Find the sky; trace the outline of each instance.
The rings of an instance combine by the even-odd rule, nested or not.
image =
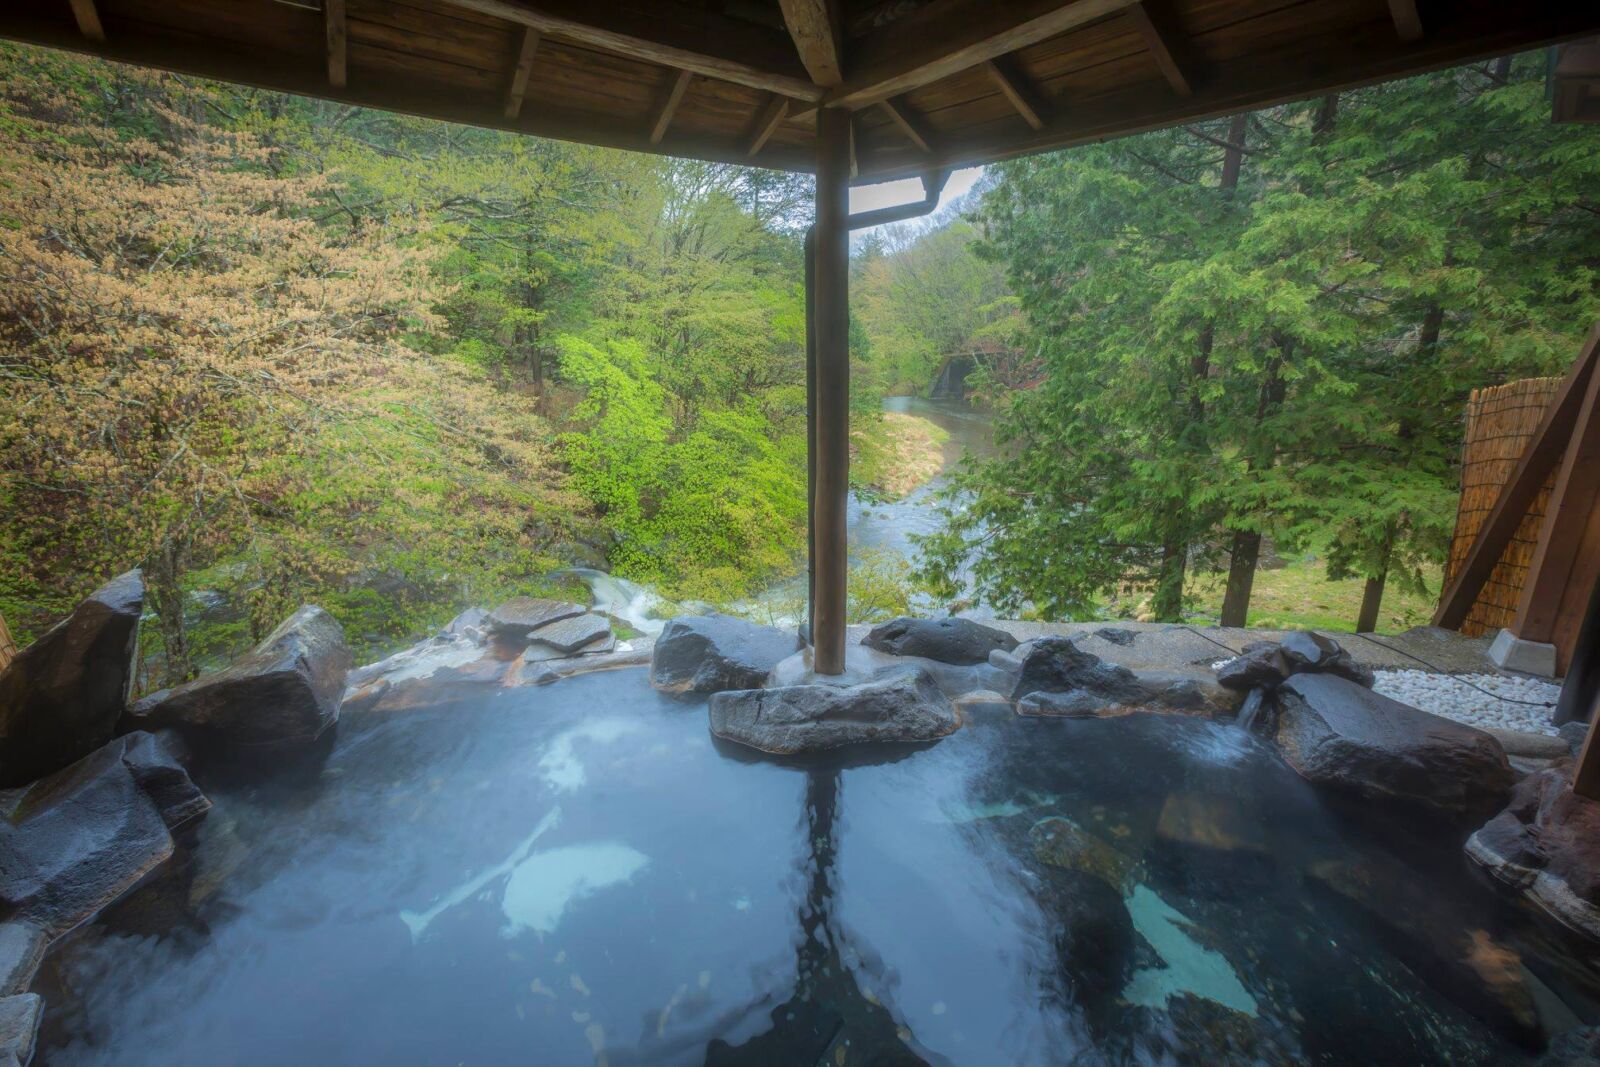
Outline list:
[[[920,180],[913,178],[867,186],[855,187],[850,190],[850,209],[852,213],[921,200],[924,194]],[[982,166],[953,171],[943,191],[936,211],[941,211],[970,190],[983,174]],[[880,227],[852,232],[853,243]]]

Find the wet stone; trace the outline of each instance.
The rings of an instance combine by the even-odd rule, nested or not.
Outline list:
[[[12,920],[0,924],[0,997],[26,991],[42,960],[50,938],[40,926],[25,920]]]
[[[141,573],[135,569],[113,580],[82,601],[69,616],[25,648],[0,673],[0,787],[18,786],[59,770],[111,740],[127,699],[137,648],[137,630],[145,596]]]
[[[565,655],[571,655],[581,650],[588,651],[589,647],[604,639],[611,638],[614,645],[609,622],[604,616],[588,613],[564,619],[541,626],[530,635],[530,644],[549,647]]]
[[[1157,822],[1156,835],[1159,839],[1187,847],[1230,852],[1266,853],[1267,847],[1259,815],[1234,796],[1191,792],[1175,792],[1168,795]]]
[[[861,642],[864,646],[895,655],[920,657],[957,665],[970,665],[988,662],[991,651],[1009,652],[1017,646],[1016,639],[1004,631],[962,618],[923,619],[902,616],[874,627]]]
[[[226,668],[177,687],[150,695],[129,708],[127,717],[137,726],[146,729],[163,726],[195,731],[225,743],[245,745],[291,745],[313,741],[337,721],[352,661],[340,624],[323,609],[308,604],[297,611],[266,638],[255,650]]]
[[[535,631],[554,623],[584,615],[588,609],[574,603],[540,598],[516,597],[498,606],[482,620],[481,627],[498,638],[522,638]]]
[[[29,993],[0,997],[0,1067],[22,1066],[29,1063],[33,1055],[43,1011],[43,1003],[39,996]]]
[[[670,621],[659,636],[652,651],[650,682],[658,690],[677,693],[713,693],[726,690],[749,690],[764,685],[771,670],[800,648],[799,634],[716,614],[696,617],[681,617]]]
[[[1134,858],[1086,831],[1076,823],[1066,817],[1049,817],[1036,822],[1029,833],[1035,857],[1044,863],[1094,876],[1120,889],[1130,884],[1139,872],[1139,864]]]
[[[801,685],[781,688],[722,692],[713,695],[710,702],[711,731],[717,736],[774,754],[796,754],[871,742],[921,742],[937,740],[957,730],[960,721],[952,705],[925,670],[911,670],[891,677],[854,686]]]
[[[1277,646],[1270,644],[1259,644],[1225,663],[1217,669],[1217,681],[1223,686],[1243,692],[1259,688],[1274,688],[1290,675],[1287,663]]]

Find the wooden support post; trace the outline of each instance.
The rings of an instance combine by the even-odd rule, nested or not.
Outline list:
[[[345,0],[324,0],[327,72],[330,86],[337,89],[345,88],[347,84],[347,33]]]
[[[1408,43],[1416,42],[1423,37],[1423,28],[1417,8],[1416,0],[1389,0],[1389,7],[1397,35],[1401,41]]]
[[[814,241],[814,296],[809,320],[815,336],[816,368],[814,393],[816,472],[810,489],[813,519],[813,668],[818,674],[836,675],[844,672],[847,586],[847,505],[849,454],[848,245],[848,194],[852,116],[842,109],[823,108],[818,116]]]
[[[815,488],[817,481],[817,423],[816,419],[817,365],[815,312],[815,262],[816,248],[815,225],[807,230],[803,244],[806,347],[805,364],[807,459],[807,567],[808,586],[805,639],[808,644],[814,644],[816,629],[816,559]]]
[[[1573,787],[1574,794],[1593,800],[1600,800],[1600,740],[1596,737],[1600,728],[1600,579],[1596,579],[1574,651],[1571,667],[1565,679],[1553,720],[1558,724],[1587,719],[1589,727],[1574,768]]]

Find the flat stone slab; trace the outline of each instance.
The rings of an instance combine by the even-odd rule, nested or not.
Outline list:
[[[720,691],[753,689],[764,685],[772,668],[801,648],[798,633],[760,625],[728,616],[714,615],[671,619],[657,639],[652,653],[650,682],[658,690],[680,693],[712,693]]]
[[[711,697],[709,711],[712,734],[773,754],[788,755],[872,742],[930,742],[954,732],[960,725],[959,715],[929,674],[921,670],[909,670],[891,677],[854,686],[801,685],[780,688],[717,692]]]
[[[1403,705],[1347,679],[1332,674],[1297,674],[1284,681],[1278,691],[1280,711],[1276,734],[1277,745],[1287,764],[1309,781],[1377,801],[1397,802],[1452,818],[1479,818],[1501,805],[1515,777],[1500,743],[1483,731]]]
[[[481,621],[481,625],[496,636],[507,638],[519,638],[548,625],[586,614],[589,609],[574,603],[541,598],[515,597],[498,606]]]
[[[532,632],[529,639],[531,645],[539,645],[551,648],[565,655],[570,655],[612,635],[608,618],[598,614],[586,613],[545,624]]]
[[[922,619],[902,616],[874,627],[860,643],[870,648],[895,655],[922,657],[949,664],[968,665],[988,662],[991,651],[999,650],[1009,652],[1019,643],[1009,633],[962,618]]]
[[[50,940],[48,934],[37,924],[23,920],[12,920],[0,924],[0,997],[26,991],[39,967]]]

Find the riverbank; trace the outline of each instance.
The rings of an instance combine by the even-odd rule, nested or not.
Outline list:
[[[852,483],[857,492],[890,501],[901,499],[940,475],[947,465],[943,447],[949,438],[948,432],[925,417],[907,412],[885,411],[875,421],[851,431]]]

